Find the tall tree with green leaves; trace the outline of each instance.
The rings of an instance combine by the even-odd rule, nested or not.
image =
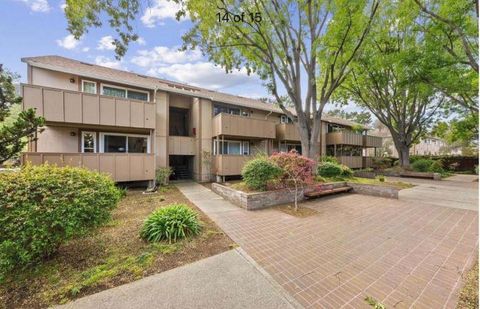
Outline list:
[[[327,114],[334,117],[338,117],[356,122],[360,124],[367,125],[371,125],[372,121],[372,114],[368,111],[359,111],[347,112],[344,110],[340,108],[336,108],[327,112]]]
[[[17,77],[16,75],[4,69],[0,63],[0,164],[2,164],[9,159],[16,158],[18,155],[24,148],[29,139],[33,140],[38,129],[40,127],[44,124],[44,119],[41,117],[36,117],[34,109],[30,109],[25,111],[21,111],[13,121],[6,123],[5,121],[10,114],[11,108],[21,103],[22,98],[17,96],[13,82]]]
[[[428,55],[425,50],[425,40],[417,30],[415,22],[418,16],[411,9],[406,1],[384,3],[379,11],[379,17],[374,25],[361,53],[352,65],[352,73],[342,87],[341,97],[345,100],[352,100],[362,106],[367,108],[389,129],[395,146],[399,154],[399,162],[402,167],[409,167],[409,149],[424,133],[438,116],[444,101],[444,96],[438,94],[433,87],[418,80],[418,68],[423,61],[428,61]]]
[[[356,1],[340,0],[256,0],[252,1],[232,0],[207,1],[203,0],[174,0],[183,7],[177,14],[178,18],[190,18],[193,25],[189,32],[183,36],[184,48],[199,49],[208,56],[209,60],[222,67],[228,72],[244,68],[250,73],[255,73],[262,79],[284,113],[294,119],[301,139],[303,153],[311,158],[317,158],[319,154],[320,119],[325,106],[334,92],[343,82],[350,71],[349,66],[364,42],[379,5],[379,0],[360,0]],[[119,38],[115,42],[119,56],[123,54],[130,40],[135,38],[130,22],[138,12],[139,0],[124,1],[98,0],[85,0],[79,1],[67,0],[66,14],[69,24],[69,29],[78,39],[89,27],[102,25],[99,17],[102,12],[108,13],[110,25],[119,33]],[[287,106],[287,102],[282,99],[282,95],[287,95],[291,106]],[[293,117],[292,108],[297,116]]]

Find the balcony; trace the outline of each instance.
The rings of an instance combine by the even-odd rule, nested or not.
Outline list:
[[[368,135],[364,135],[363,138],[363,146],[369,148],[380,148],[383,146],[383,142],[382,137]]]
[[[295,141],[300,141],[300,137],[297,129],[294,124],[291,124],[281,123],[276,125],[276,137],[278,140]]]
[[[128,181],[134,181],[153,180],[155,176],[154,154],[98,153],[52,153],[24,152],[22,158],[24,163],[29,162],[34,165],[42,164],[47,162],[61,167],[68,166],[82,167],[108,174],[117,182]]]
[[[338,132],[327,133],[326,136],[326,144],[329,145],[337,144],[359,146],[363,146],[363,139],[361,134],[353,133],[355,132],[345,131],[340,131]]]
[[[43,116],[47,121],[56,122],[112,126],[155,129],[155,104],[142,101],[123,99],[100,95],[90,94],[74,91],[51,88],[23,84],[23,109],[33,108],[37,110],[37,115]]]
[[[340,163],[345,165],[351,168],[362,168],[363,164],[363,157],[361,156],[338,156],[336,157],[339,162]]]
[[[178,136],[170,136],[169,139],[169,155],[195,155],[196,151],[196,142],[194,137]]]
[[[220,113],[213,118],[213,136],[217,136],[221,135],[235,137],[244,137],[268,139],[275,139],[276,130],[275,129],[275,123],[271,121],[261,119],[257,119],[249,117],[243,117],[243,116]]]
[[[215,155],[213,161],[214,165],[213,166],[213,173],[216,175],[225,176],[240,175],[243,167],[245,163],[253,158],[252,156],[232,155]]]

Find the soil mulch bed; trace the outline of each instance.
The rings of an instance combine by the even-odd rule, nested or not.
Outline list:
[[[478,257],[477,261],[471,270],[467,272],[464,278],[464,285],[460,293],[459,300],[457,306],[458,309],[474,309],[479,308],[479,298],[478,300],[479,292],[479,270]]]
[[[301,204],[298,205],[298,208],[296,212],[295,207],[293,203],[291,204],[286,204],[272,207],[272,209],[280,211],[289,215],[301,218],[309,217],[318,214],[316,210],[306,207],[301,206]]]
[[[177,188],[171,186],[161,192],[146,195],[139,191],[130,191],[113,212],[111,221],[104,226],[81,238],[74,239],[61,246],[57,254],[35,267],[16,272],[0,286],[0,308],[42,308],[64,303],[77,298],[137,280],[143,277],[178,267],[228,250],[236,246],[232,240],[221,231],[219,227],[186,198]],[[183,203],[196,210],[203,225],[202,233],[195,237],[184,239],[172,245],[165,242],[153,244],[143,241],[138,235],[145,218],[154,210],[173,203]]]

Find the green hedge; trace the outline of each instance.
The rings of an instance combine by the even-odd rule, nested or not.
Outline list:
[[[335,177],[342,176],[343,172],[342,166],[338,164],[329,162],[319,162],[318,166],[317,167],[317,175],[324,177],[330,178],[331,177]]]
[[[256,190],[266,190],[268,183],[274,180],[283,174],[283,170],[274,163],[267,158],[260,157],[249,161],[245,164],[242,170],[242,176],[243,180],[247,186],[251,189]]]
[[[121,197],[122,193],[108,176],[84,169],[68,167],[62,168],[51,165],[27,166],[17,172],[0,172],[0,281],[14,268],[30,265],[54,253],[62,243],[74,236],[85,234],[88,230],[105,222],[110,218],[110,211],[114,208]]]
[[[418,159],[411,164],[411,166],[414,171],[421,172],[426,172],[430,171],[430,167],[431,167],[434,161],[429,159]]]

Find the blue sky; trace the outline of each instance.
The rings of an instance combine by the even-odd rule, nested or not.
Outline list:
[[[100,28],[93,28],[78,41],[74,40],[66,29],[67,23],[63,12],[64,0],[0,0],[0,11],[3,15],[0,19],[0,63],[10,70],[20,74],[22,83],[26,81],[26,65],[19,60],[23,57],[47,55],[58,55],[83,61],[181,82],[210,89],[253,98],[268,97],[267,92],[257,77],[248,75],[242,71],[227,75],[222,68],[216,67],[198,52],[193,51],[185,52],[178,51],[178,47],[182,44],[181,36],[189,29],[190,23],[186,20],[179,22],[174,18],[178,9],[174,3],[164,0],[149,0],[150,6],[141,13],[134,23],[136,31],[141,38],[138,42],[131,44],[127,53],[121,61],[115,60],[114,48],[110,41],[115,32],[107,24]],[[351,104],[344,109],[351,111],[359,109]],[[326,110],[335,108],[328,104]]]
[[[198,52],[179,52],[178,47],[182,44],[181,37],[190,27],[189,21],[178,22],[173,18],[176,11],[175,4],[162,0],[151,0],[151,7],[145,10],[135,22],[135,28],[141,38],[139,42],[131,44],[127,53],[121,61],[115,61],[113,46],[110,42],[114,32],[106,25],[101,28],[92,29],[79,41],[75,41],[66,29],[67,23],[63,13],[64,0],[0,0],[0,9],[1,14],[0,29],[2,36],[0,43],[0,62],[7,68],[21,75],[21,82],[26,80],[26,65],[19,60],[23,57],[54,54],[101,65],[127,70],[204,87],[215,90],[244,96],[255,97],[268,96],[261,82],[254,76],[249,76],[244,72],[236,72],[227,76],[223,69],[216,67]]]

